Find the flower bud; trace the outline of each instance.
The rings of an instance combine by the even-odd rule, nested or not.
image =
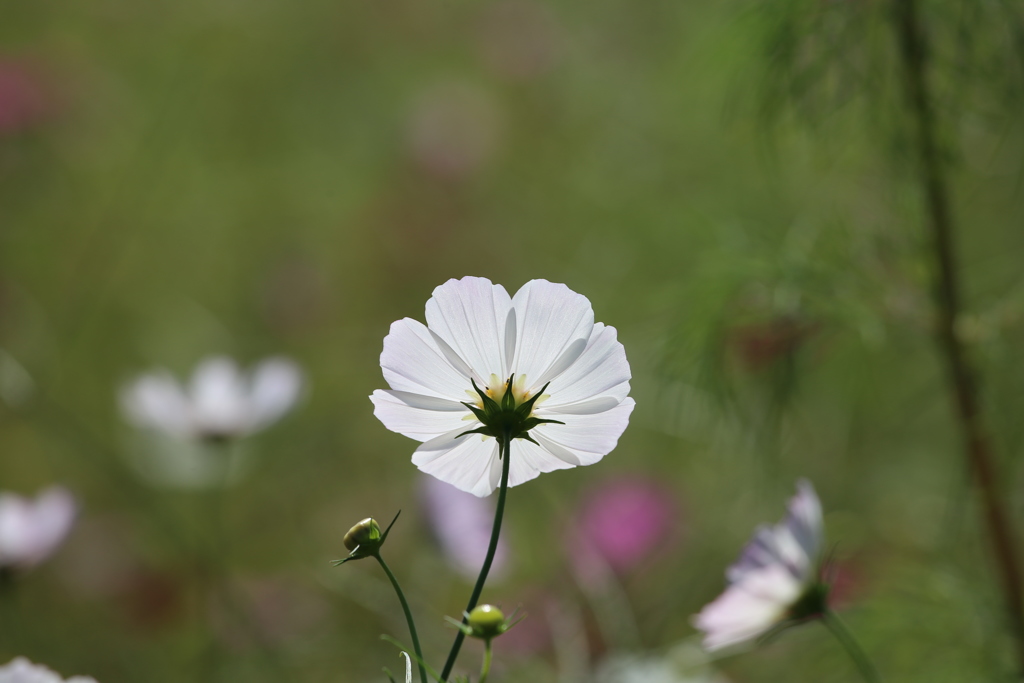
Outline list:
[[[469,613],[468,624],[471,636],[487,640],[489,640],[505,632],[509,626],[505,617],[501,610],[494,606],[485,604],[476,607]]]
[[[367,518],[354,525],[345,535],[343,541],[345,548],[350,551],[354,551],[357,547],[362,546],[367,549],[380,541],[381,537],[381,531],[377,522],[372,518]]]
[[[345,535],[343,541],[345,548],[351,552],[346,558],[333,561],[334,566],[338,566],[348,561],[377,556],[400,512],[400,511],[382,533],[377,521],[372,518],[367,518],[352,527]]]

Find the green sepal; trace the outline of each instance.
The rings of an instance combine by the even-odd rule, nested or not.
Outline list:
[[[521,404],[515,411],[524,419],[530,415],[536,402],[544,393],[550,384],[550,381],[543,386],[541,390],[537,392],[529,399]],[[511,392],[506,391],[506,397]]]

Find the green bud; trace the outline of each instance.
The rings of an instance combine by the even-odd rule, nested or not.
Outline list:
[[[489,640],[505,632],[509,627],[505,616],[501,610],[494,606],[485,604],[476,607],[469,613],[468,624],[470,631],[469,635],[485,640]]]
[[[350,529],[345,535],[343,541],[345,548],[351,552],[346,558],[332,562],[336,566],[343,564],[347,561],[361,559],[368,557],[377,556],[400,512],[400,510],[387,528],[382,532],[377,522],[371,518],[364,519]]]
[[[367,518],[354,525],[345,535],[343,541],[345,548],[353,552],[357,547],[362,546],[366,547],[374,544],[380,540],[381,536],[381,531],[377,522],[371,518]]]

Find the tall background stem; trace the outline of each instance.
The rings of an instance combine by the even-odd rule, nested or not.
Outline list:
[[[501,445],[503,463],[499,494],[491,536],[486,556],[465,611],[467,614],[476,606],[486,581],[497,547],[502,521],[508,484],[511,437],[507,433]],[[461,630],[457,634],[441,675],[441,681],[447,681],[462,645],[465,635]],[[463,624],[468,620],[463,614]]]
[[[946,368],[963,442],[965,456],[980,492],[985,520],[999,575],[1008,622],[1015,643],[1019,675],[1024,675],[1024,618],[1020,569],[1014,535],[998,486],[991,440],[980,411],[977,374],[956,331],[956,323],[960,310],[960,295],[949,187],[937,140],[936,125],[928,77],[928,50],[916,0],[894,0],[893,17],[903,68],[907,101],[915,129],[914,145],[934,261],[933,287],[937,306],[936,337]]]

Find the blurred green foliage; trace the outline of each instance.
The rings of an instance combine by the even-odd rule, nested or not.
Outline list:
[[[391,321],[421,315],[432,288],[452,277],[481,274],[514,290],[531,277],[563,282],[592,299],[598,320],[617,327],[634,370],[632,423],[615,451],[594,467],[551,473],[510,492],[506,526],[515,566],[484,598],[510,610],[520,603],[542,631],[557,599],[580,608],[593,658],[619,647],[567,569],[563,536],[577,499],[588,487],[623,473],[648,473],[673,487],[683,510],[680,542],[621,582],[639,630],[634,646],[661,651],[694,634],[687,619],[722,589],[723,572],[758,523],[778,520],[796,477],[808,476],[819,490],[842,578],[841,609],[888,681],[998,681],[1010,665],[990,564],[932,341],[918,195],[888,136],[901,125],[895,104],[846,106],[844,79],[808,129],[785,111],[766,126],[763,92],[774,65],[771,40],[792,41],[766,9],[735,3],[499,0],[485,3],[238,0],[60,3],[42,0],[3,6],[0,62],[35,78],[45,103],[26,124],[0,129],[0,348],[30,374],[35,389],[26,400],[0,402],[0,488],[27,493],[60,481],[80,498],[80,522],[62,551],[4,597],[0,662],[19,655],[107,683],[206,681],[370,681],[402,663],[378,634],[406,635],[398,604],[371,562],[331,569],[348,526],[369,514],[384,520],[405,509],[385,551],[414,603],[429,660],[440,661],[452,636],[441,615],[459,615],[470,586],[447,569],[418,513],[411,441],[382,428],[366,396],[383,385],[377,358]],[[1024,302],[1020,118],[1009,104],[976,94],[995,67],[965,79],[947,119],[969,313],[962,322],[983,370],[985,396],[1015,520],[1021,520]],[[118,413],[117,388],[140,371],[163,365],[182,376],[210,353],[229,353],[248,363],[282,352],[302,363],[311,384],[307,401],[287,419],[245,444],[258,455],[249,476],[222,493],[154,489],[136,477],[123,457],[132,435]],[[856,673],[822,628],[808,625],[761,650],[719,663],[735,681],[853,681]],[[520,655],[497,644],[494,680],[558,680],[558,647]],[[200,591],[211,566],[226,575],[231,597],[212,610]],[[986,55],[1001,43],[973,28],[966,41]],[[473,671],[480,651],[468,646],[461,661]],[[877,3],[842,2],[848,17]]]

